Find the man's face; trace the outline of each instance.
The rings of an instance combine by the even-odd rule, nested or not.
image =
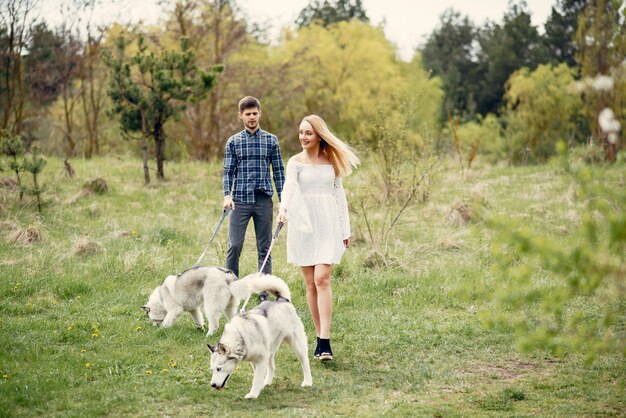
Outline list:
[[[253,132],[258,128],[259,120],[261,116],[261,109],[254,107],[252,108],[248,108],[239,113],[239,118],[243,121],[244,127]]]

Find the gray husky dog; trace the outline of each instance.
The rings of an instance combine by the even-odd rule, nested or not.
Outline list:
[[[275,276],[256,273],[241,280],[251,280],[259,291],[267,291],[277,296],[275,301],[265,301],[254,308],[236,315],[225,325],[223,333],[216,347],[209,345],[211,356],[210,366],[212,370],[211,386],[218,390],[222,389],[241,361],[247,361],[252,363],[254,374],[252,386],[244,398],[257,398],[264,386],[272,383],[275,370],[275,354],[283,341],[292,347],[302,367],[303,375],[302,387],[312,386],[312,379],[307,350],[307,340],[303,324],[290,300],[291,296],[287,283]]]
[[[194,267],[178,275],[169,275],[164,282],[153,290],[146,305],[141,307],[155,326],[170,327],[183,312],[190,312],[196,325],[199,329],[204,327],[203,307],[208,323],[207,337],[211,335],[218,329],[220,317],[224,315],[229,319],[234,316],[241,301],[250,296],[253,292],[257,293],[266,290],[258,288],[261,284],[247,278],[237,280],[236,276],[229,270],[218,267]]]

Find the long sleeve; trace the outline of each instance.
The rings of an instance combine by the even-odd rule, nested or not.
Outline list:
[[[275,145],[272,149],[271,161],[274,184],[275,186],[279,202],[282,201],[282,193],[284,188],[285,176],[285,170],[278,142],[277,140]]]
[[[287,163],[285,182],[282,192],[281,206],[286,210],[287,221],[296,228],[304,232],[308,233],[312,231],[312,227],[309,213],[303,198],[298,181],[298,174],[301,166],[292,158]]]
[[[236,172],[237,164],[237,157],[236,153],[234,149],[234,140],[229,140],[226,145],[225,150],[224,158],[223,175],[223,192],[224,196],[230,195],[233,188],[233,183]]]
[[[341,229],[342,239],[347,239],[351,236],[351,232],[349,214],[347,201],[344,190],[341,177],[336,177],[334,184],[334,196],[337,207],[337,211],[339,216],[339,220]]]

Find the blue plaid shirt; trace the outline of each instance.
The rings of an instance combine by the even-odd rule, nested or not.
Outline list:
[[[285,179],[284,167],[277,137],[259,128],[253,135],[246,129],[229,138],[225,147],[223,177],[223,188],[224,196],[231,194],[234,201],[250,204],[255,203],[254,192],[259,189],[270,196],[274,195],[270,179],[270,164],[272,167],[273,177],[279,201],[281,196]]]

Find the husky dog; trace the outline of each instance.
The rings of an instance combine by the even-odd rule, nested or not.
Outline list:
[[[272,293],[277,297],[275,301],[265,301],[249,311],[241,312],[235,316],[225,325],[223,333],[216,347],[209,345],[211,353],[210,366],[213,372],[211,386],[218,390],[223,388],[241,360],[252,362],[254,374],[252,386],[245,398],[257,398],[264,386],[272,384],[275,368],[275,354],[283,341],[287,342],[292,348],[301,364],[303,375],[302,387],[312,386],[312,379],[307,350],[307,340],[303,324],[290,301],[290,290],[284,281],[275,276],[256,273],[243,279],[256,283],[255,288]]]
[[[141,307],[155,326],[170,327],[183,312],[190,312],[197,328],[204,328],[204,320],[201,309],[203,307],[208,323],[207,337],[211,335],[218,329],[220,317],[223,313],[228,319],[233,317],[241,300],[247,298],[253,292],[259,292],[265,289],[259,289],[256,282],[245,279],[237,280],[236,276],[229,270],[218,267],[194,267],[178,275],[169,275],[162,284],[154,289],[146,305]]]

